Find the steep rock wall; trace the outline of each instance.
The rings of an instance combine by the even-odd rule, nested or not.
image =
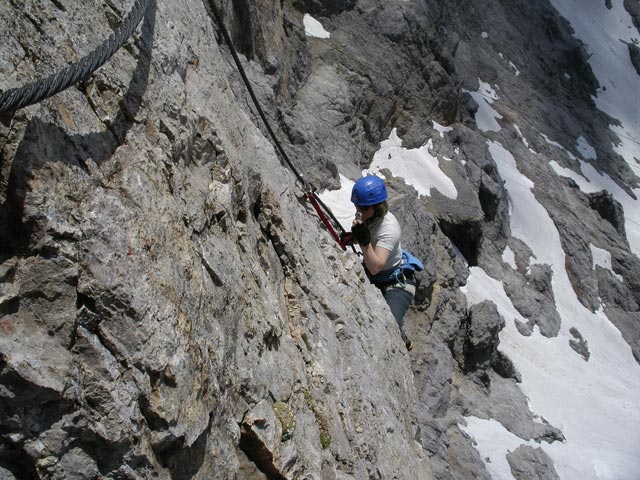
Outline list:
[[[211,20],[202,2],[153,3],[135,37],[90,79],[40,104],[15,113],[2,127],[2,467],[17,478],[264,478],[392,478],[431,478],[426,455],[415,440],[415,393],[408,359],[392,318],[375,289],[366,283],[355,258],[345,259],[304,204],[292,173],[282,166],[269,142],[241,108],[229,80],[234,74],[217,41]],[[23,10],[5,3],[1,14],[15,50],[3,60],[4,87],[19,85],[87,52],[93,45],[74,45],[78,38],[99,39],[109,36],[109,21],[124,15],[129,4],[35,2]]]

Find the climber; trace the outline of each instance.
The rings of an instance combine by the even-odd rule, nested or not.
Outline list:
[[[356,181],[352,189],[351,202],[356,206],[356,217],[352,225],[352,229],[345,237],[351,236],[361,247],[365,271],[370,281],[380,289],[400,329],[401,336],[408,350],[412,350],[413,345],[404,332],[404,316],[415,295],[415,282],[414,271],[423,269],[422,263],[401,248],[401,228],[396,218],[388,209],[386,183],[378,176],[365,176]]]

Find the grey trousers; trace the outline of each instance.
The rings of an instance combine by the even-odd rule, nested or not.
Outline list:
[[[407,338],[404,329],[404,316],[410,305],[413,299],[414,295],[411,291],[396,287],[388,287],[384,293],[384,297],[391,310],[392,313],[400,329],[400,332],[403,340],[406,344]]]

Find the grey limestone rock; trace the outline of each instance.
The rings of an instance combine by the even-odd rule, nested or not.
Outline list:
[[[515,450],[507,455],[512,474],[516,480],[557,480],[560,478],[554,468],[551,460],[545,452],[540,448],[534,448],[527,445],[522,445]]]
[[[504,326],[504,320],[499,314],[496,307],[492,302],[485,301],[470,308],[467,327],[464,334],[464,342],[461,346],[463,350],[457,354],[456,358],[465,372],[481,369],[486,370],[493,361],[496,356],[499,343],[498,333]]]
[[[553,337],[557,335],[560,328],[560,316],[556,310],[553,295],[548,287],[550,278],[549,273],[540,275],[541,270],[538,268],[532,268],[529,276],[530,282],[524,283],[519,279],[513,281],[511,277],[506,277],[504,283],[506,292],[518,312],[533,325],[538,325],[542,334],[548,337]]]
[[[570,333],[574,338],[569,340],[569,343],[572,349],[577,353],[582,356],[585,361],[589,361],[590,353],[588,347],[588,341],[584,339],[580,332],[574,327],[570,327]]]
[[[626,237],[624,225],[624,213],[621,205],[613,197],[609,192],[604,191],[588,194],[590,206],[599,213],[601,217],[611,223],[616,230],[622,237]]]

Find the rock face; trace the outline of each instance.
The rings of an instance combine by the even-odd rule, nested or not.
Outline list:
[[[518,327],[524,335],[536,326],[548,338],[557,335],[559,326],[549,271],[542,267],[527,270],[528,247],[509,238],[507,194],[472,115],[478,106],[465,90],[475,90],[478,73],[496,78],[512,72],[486,52],[499,47],[519,65],[529,64],[530,92],[506,84],[504,94],[520,105],[535,95],[522,129],[564,127],[566,144],[588,125],[595,132],[609,121],[592,106],[591,95],[597,85],[583,52],[564,22],[546,2],[357,0],[292,2],[227,0],[218,3],[255,93],[290,158],[316,188],[337,188],[340,173],[356,179],[394,127],[407,147],[417,147],[438,136],[432,121],[453,127],[440,153],[453,160],[447,170],[460,195],[454,201],[438,193],[420,199],[403,180],[388,177],[392,209],[403,224],[403,244],[425,262],[414,305],[405,320],[416,348],[408,355],[383,297],[366,280],[357,256],[340,251],[306,202],[294,174],[278,156],[257,114],[206,2],[181,1],[152,3],[133,38],[93,75],[56,96],[2,118],[0,140],[0,472],[9,478],[318,479],[440,479],[491,478],[472,442],[459,426],[462,414],[496,418],[525,440],[563,441],[557,427],[536,421],[517,385],[521,375],[499,349],[499,331],[507,321],[490,302],[469,307],[462,291],[472,264],[502,277],[514,305],[529,322]],[[568,258],[567,267],[581,302],[593,311],[606,298],[607,310],[640,361],[640,260],[629,251],[620,205],[606,194],[584,195],[568,182],[554,181],[511,130],[501,140],[522,152],[522,169],[542,187],[535,193],[557,223]],[[35,1],[23,6],[0,2],[0,36],[7,41],[0,56],[0,89],[16,87],[52,73],[93,50],[129,10],[130,2]],[[508,457],[515,478],[558,478],[551,461],[540,449],[520,448]],[[593,268],[589,243],[611,246],[613,267],[625,280],[612,285],[609,271]],[[318,15],[332,36],[326,42],[304,35],[303,13]],[[612,152],[604,168],[617,181],[633,177]],[[588,362],[588,340],[576,330],[572,346]],[[496,28],[492,47],[476,43],[488,21]],[[514,269],[500,259],[507,244],[515,254]],[[540,143],[534,147],[555,159],[555,147]],[[569,71],[578,81],[563,82],[554,71]],[[540,41],[535,52],[526,47],[532,37]]]
[[[558,475],[543,450],[539,448],[535,449],[527,446],[521,446],[508,456],[509,463],[515,480],[522,480],[535,478],[538,479],[544,479],[555,480],[559,479]]]

